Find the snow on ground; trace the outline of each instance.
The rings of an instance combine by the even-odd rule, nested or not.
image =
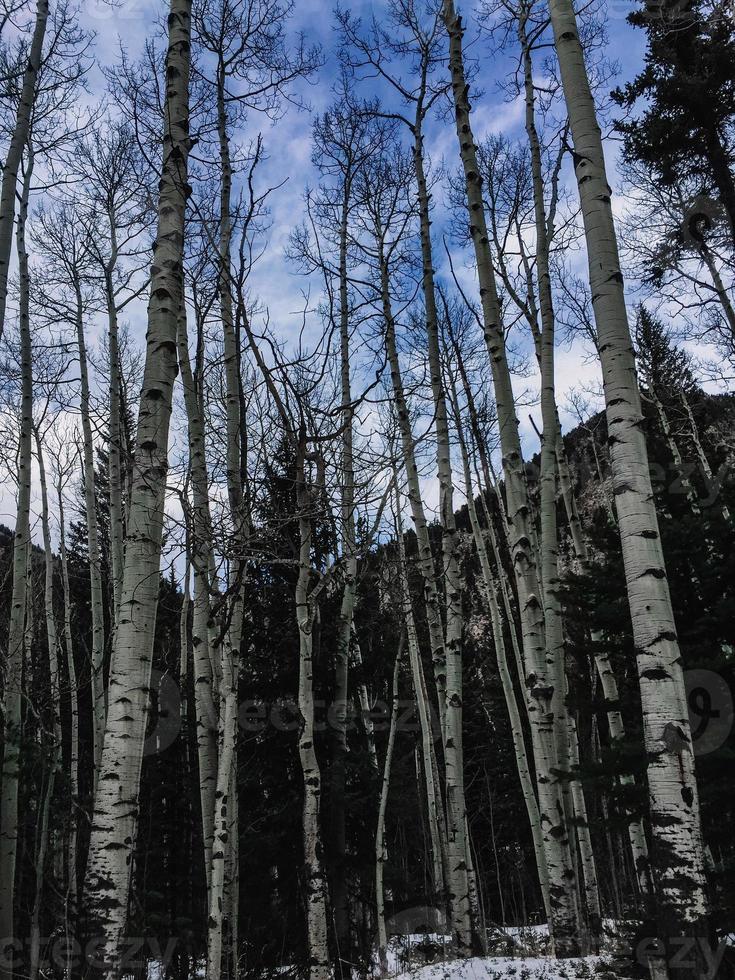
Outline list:
[[[452,960],[451,937],[439,932],[421,932],[390,936],[387,951],[387,978],[393,980],[501,980],[614,980],[609,955],[589,956],[576,959],[558,960],[549,955],[549,933],[547,924],[533,924],[524,926],[496,928],[490,938],[491,955],[464,960]],[[612,952],[621,924],[606,919],[603,925],[603,949]],[[149,963],[147,980],[162,980],[166,972],[160,963]],[[377,962],[373,966],[372,980],[378,980],[382,973]],[[289,974],[294,967],[284,966],[272,972]],[[203,964],[194,977],[203,979],[205,972]]]
[[[604,958],[599,956],[590,956],[582,958],[561,961],[548,957],[497,957],[477,958],[437,963],[412,970],[402,976],[415,980],[494,980],[499,977],[508,980],[577,980],[583,978],[594,978],[600,980],[613,977]]]

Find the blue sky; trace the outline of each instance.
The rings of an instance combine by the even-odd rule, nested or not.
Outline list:
[[[332,101],[337,68],[337,35],[332,6],[313,0],[297,0],[290,24],[291,32],[303,31],[308,41],[321,44],[326,62],[314,81],[300,84],[300,94],[309,102],[312,112],[290,108],[275,128],[266,119],[253,117],[250,130],[262,129],[268,160],[263,169],[263,178],[271,185],[286,182],[271,199],[272,221],[267,251],[253,273],[251,286],[270,310],[270,322],[282,337],[295,336],[300,327],[306,283],[283,254],[290,232],[303,216],[303,196],[306,185],[317,183],[311,162],[311,131],[313,112],[322,112]],[[457,4],[469,26],[466,37],[473,58],[478,61],[478,82],[484,94],[473,102],[475,135],[478,139],[490,132],[502,132],[510,136],[521,136],[524,130],[521,103],[509,104],[498,86],[512,68],[510,58],[494,51],[486,38],[478,36],[473,17],[474,3]],[[116,62],[121,41],[132,56],[137,54],[165,11],[165,4],[150,0],[120,0],[113,8],[101,0],[93,0],[83,8],[84,23],[97,33],[96,50],[99,62],[109,66]],[[629,26],[624,19],[632,4],[627,0],[610,0],[607,8],[609,40],[607,55],[621,64],[620,79],[629,79],[641,67],[644,48],[644,33]],[[456,138],[451,119],[431,122],[427,143],[432,166],[457,167]],[[561,390],[582,380],[592,380],[596,370],[582,350],[561,348],[558,353],[558,371]],[[368,20],[374,11],[379,19],[387,4],[358,0],[348,5],[352,14]],[[437,254],[441,251],[440,219],[435,226]],[[608,156],[614,174],[615,145],[609,143]],[[437,264],[440,274],[448,275],[443,254]],[[472,273],[468,267],[464,280],[472,291]],[[584,272],[584,256],[580,252],[575,261]],[[436,188],[437,211],[441,211],[440,188]],[[370,88],[362,85],[360,92],[370,96]]]

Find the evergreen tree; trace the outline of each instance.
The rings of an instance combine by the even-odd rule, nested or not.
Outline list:
[[[694,194],[716,196],[729,221],[730,234],[735,240],[735,68],[735,25],[728,4],[721,0],[650,0],[627,17],[631,24],[646,31],[648,41],[644,69],[634,80],[612,93],[617,104],[627,109],[639,108],[638,116],[618,122],[626,158],[642,162],[664,186],[694,187]],[[701,204],[687,216],[690,234],[696,239],[718,219],[717,211]]]

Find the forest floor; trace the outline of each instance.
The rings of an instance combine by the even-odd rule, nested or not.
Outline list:
[[[510,980],[581,980],[588,977],[597,980],[612,980],[618,975],[613,966],[613,952],[616,946],[617,931],[612,922],[607,922],[600,955],[595,955],[559,961],[549,954],[547,926],[541,925],[499,930],[492,945],[491,955],[462,960],[452,960],[447,954],[446,943],[449,937],[434,935],[394,936],[389,940],[388,961],[388,975],[400,980],[493,980],[500,977]]]

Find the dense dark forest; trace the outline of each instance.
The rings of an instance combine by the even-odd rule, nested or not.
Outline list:
[[[734,977],[735,637],[735,17],[721,0],[452,0],[377,0],[327,8],[317,0],[0,0],[0,980],[234,980],[238,978],[516,980],[727,980]]]

